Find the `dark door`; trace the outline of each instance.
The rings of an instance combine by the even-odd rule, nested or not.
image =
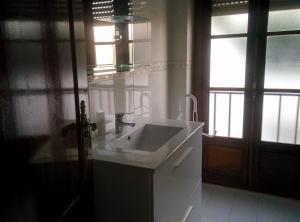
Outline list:
[[[254,155],[252,181],[252,185],[258,190],[288,196],[295,198],[300,198],[300,132],[300,79],[299,70],[300,48],[299,44],[300,38],[300,24],[299,20],[300,6],[299,1],[281,1],[269,0],[261,13],[265,19],[261,21],[261,40],[263,48],[261,60],[263,61],[257,82],[257,87],[256,108],[254,126],[255,130],[254,135]]]
[[[298,1],[270,0],[234,1],[216,0],[197,3],[195,34],[195,61],[199,62],[194,64],[194,93],[201,102],[201,111],[199,115],[207,124],[204,128],[211,133],[217,131],[216,137],[204,139],[204,152],[203,169],[204,181],[228,185],[254,189],[265,192],[293,197],[299,197],[299,186],[300,154],[299,150],[300,138],[300,111],[299,44],[300,29],[299,16],[300,7]]]
[[[204,129],[210,134],[216,134],[215,137],[204,137],[203,148],[203,181],[242,187],[246,185],[247,173],[247,126],[246,122],[247,118],[245,106],[246,102],[247,83],[246,81],[246,62],[248,39],[248,1],[229,1],[203,1],[203,3],[198,3],[196,15],[195,38],[195,63],[194,65],[195,71],[193,91],[200,102],[199,112],[200,119],[206,123]]]
[[[79,127],[79,99],[87,99],[87,86],[85,62],[84,30],[81,1],[73,1],[73,5],[68,4],[67,0],[52,1],[44,0],[10,0],[1,2],[0,53],[1,58],[0,63],[1,80],[0,91],[0,110],[1,166],[1,180],[3,193],[2,197],[4,221],[15,222],[15,221],[30,222],[40,221],[44,222],[62,221],[68,217],[68,211],[78,203],[81,199],[84,169],[82,150]],[[71,50],[70,25],[70,11],[72,9],[75,27],[75,44],[76,51]],[[77,52],[77,58],[73,55]]]

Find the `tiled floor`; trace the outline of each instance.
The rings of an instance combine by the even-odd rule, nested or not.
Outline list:
[[[270,195],[252,192],[236,189],[228,188],[220,186],[208,184],[203,184],[202,189],[202,212],[201,209],[200,190],[198,190],[194,198],[194,208],[187,222],[300,222],[300,201],[273,196]]]

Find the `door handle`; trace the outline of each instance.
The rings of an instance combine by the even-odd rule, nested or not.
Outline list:
[[[188,147],[184,152],[177,160],[176,162],[175,160],[174,167],[174,168],[178,168],[185,159],[192,151],[194,148],[195,147]]]
[[[80,104],[80,119],[82,131],[83,136],[85,137],[89,137],[91,135],[91,131],[95,131],[97,128],[97,127],[96,123],[91,123],[87,120],[86,109],[85,101],[83,99]]]

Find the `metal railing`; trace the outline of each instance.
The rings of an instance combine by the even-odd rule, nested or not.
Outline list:
[[[216,117],[217,107],[217,95],[221,94],[225,95],[224,94],[229,96],[228,109],[228,120],[227,124],[228,126],[227,133],[227,137],[230,137],[231,125],[231,115],[232,95],[244,95],[244,92],[240,91],[212,91],[214,90],[210,91],[210,96],[213,96],[213,103],[214,101],[213,110],[213,128],[212,132],[218,131],[216,128],[216,123],[217,115]],[[217,136],[219,136],[218,134],[217,132]],[[211,124],[210,122],[209,124]]]
[[[297,97],[297,102],[296,109],[294,130],[294,134],[293,143],[292,141],[289,143],[293,144],[297,144],[297,140],[299,124],[299,118],[300,114],[299,110],[300,106],[300,94],[298,93],[291,93],[273,92],[266,92],[265,91],[264,96],[269,95],[278,97],[278,110],[276,128],[276,141],[270,141],[273,142],[280,142],[281,125],[282,111],[282,98],[285,97]]]
[[[129,111],[133,111],[139,115],[145,115],[149,114],[149,106],[150,108],[149,99],[150,92],[149,87],[139,86],[135,86],[133,87],[126,87],[124,90],[126,101],[125,108]],[[92,109],[99,110],[97,109],[105,110],[109,115],[113,115],[115,111],[115,89],[110,85],[106,85],[97,86],[99,85],[94,85],[89,87],[90,91],[90,100],[93,101],[92,103],[97,100],[98,102],[98,107],[94,107],[96,104],[91,104]],[[135,99],[136,96],[139,99]]]

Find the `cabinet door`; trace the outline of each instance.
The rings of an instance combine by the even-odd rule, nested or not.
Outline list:
[[[154,175],[154,213],[155,221],[167,221],[165,222],[175,221],[182,222],[190,206],[190,202],[191,196],[201,180],[201,164],[202,160],[201,149],[202,149],[201,128],[190,138],[163,164],[159,168]]]

